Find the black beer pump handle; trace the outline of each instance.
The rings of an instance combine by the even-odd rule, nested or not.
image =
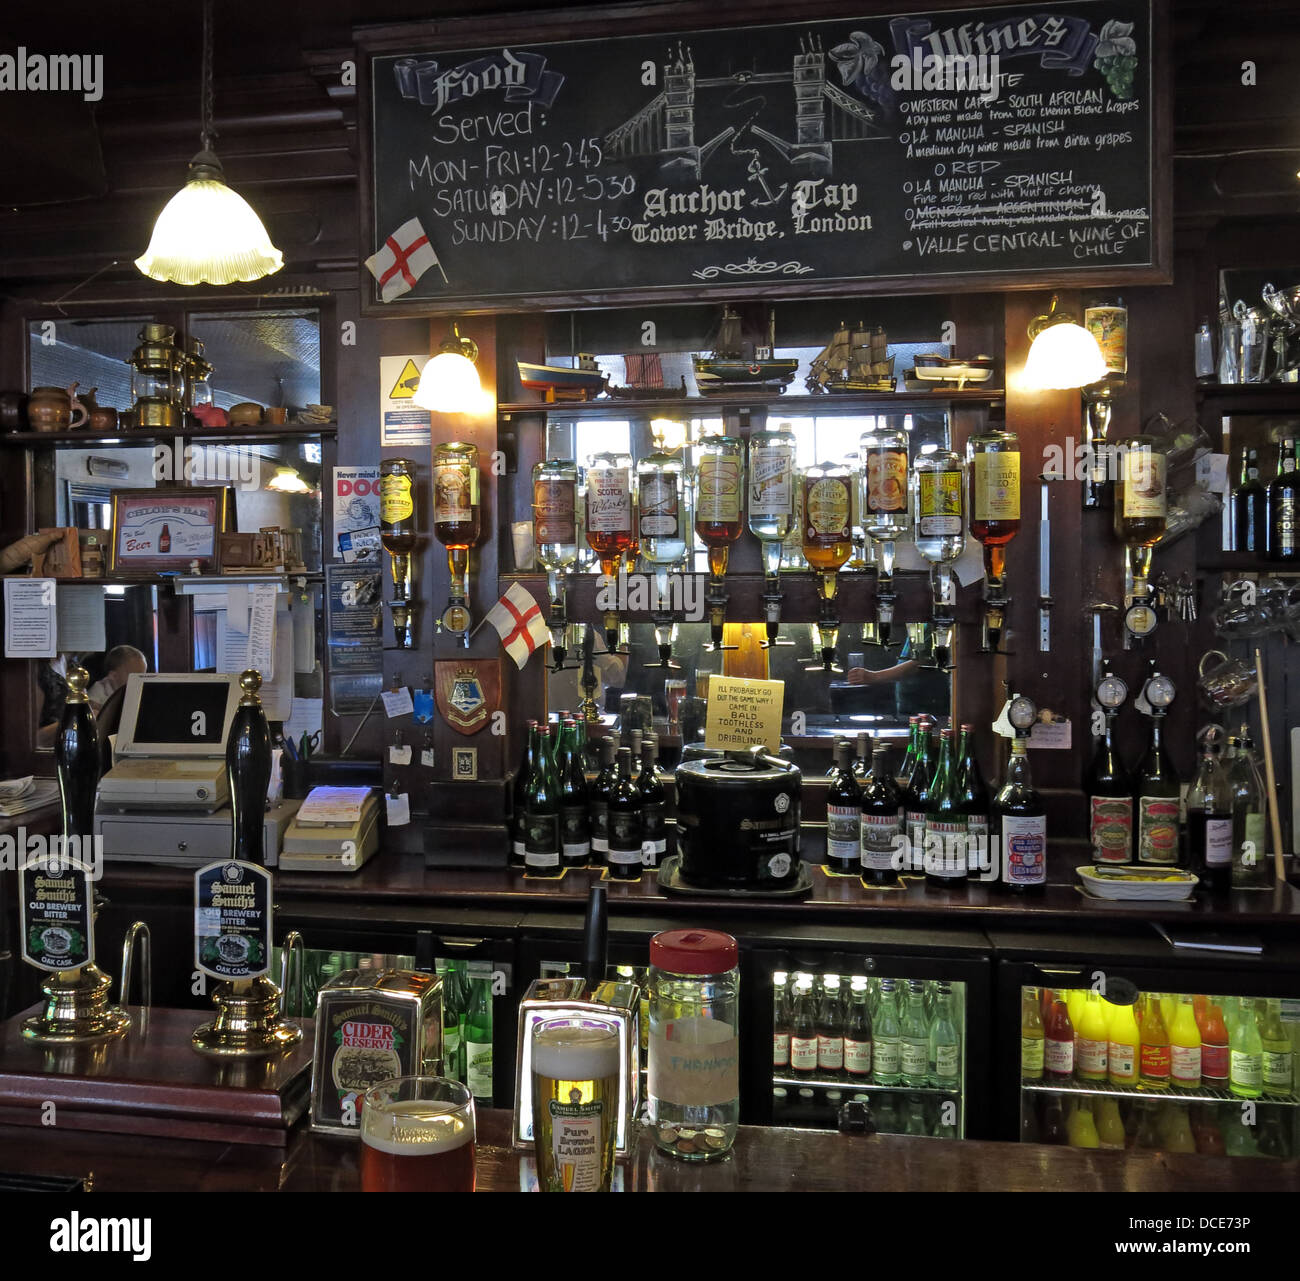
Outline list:
[[[68,693],[55,744],[55,758],[62,812],[62,835],[66,838],[76,838],[88,848],[93,835],[93,816],[101,760],[93,713],[86,692],[88,674],[84,668],[74,667],[67,675]]]
[[[583,974],[591,991],[604,980],[607,965],[607,950],[608,932],[606,886],[600,882],[591,887],[588,898],[584,929]]]
[[[272,768],[272,756],[270,734],[258,694],[262,681],[260,672],[251,668],[241,674],[239,681],[243,694],[234,716],[226,746],[226,765],[232,812],[232,859],[265,867],[264,834],[265,804]]]

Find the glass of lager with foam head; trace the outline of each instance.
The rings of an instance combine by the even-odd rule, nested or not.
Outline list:
[[[475,1112],[472,1092],[463,1084],[439,1077],[408,1076],[377,1083],[364,1094],[361,1115],[361,1184],[363,1192],[473,1192],[475,1185]]]
[[[574,1014],[543,1019],[534,1026],[531,1059],[533,1102],[533,1128],[540,1190],[551,1192],[607,1192],[611,1188],[620,1101],[620,1050],[618,1026],[598,1019]]]

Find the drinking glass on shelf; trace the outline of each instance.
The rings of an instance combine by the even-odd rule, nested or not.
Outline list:
[[[406,1076],[378,1083],[365,1092],[361,1113],[361,1186],[363,1192],[473,1192],[475,1187],[476,1129],[473,1095],[465,1084],[439,1077]]]

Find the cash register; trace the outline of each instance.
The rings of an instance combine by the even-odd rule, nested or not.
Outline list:
[[[130,674],[110,768],[99,781],[93,828],[106,859],[196,867],[230,856],[231,818],[225,756],[226,743],[241,693],[235,675],[202,673]],[[295,799],[268,807],[264,826],[266,866],[276,866],[283,833],[299,807]]]

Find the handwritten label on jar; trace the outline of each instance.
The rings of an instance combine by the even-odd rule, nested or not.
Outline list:
[[[649,1044],[648,1082],[649,1093],[655,1098],[678,1106],[717,1106],[729,1103],[738,1097],[739,1041],[729,1024],[722,1021],[696,1017],[686,1017],[652,1028]]]

